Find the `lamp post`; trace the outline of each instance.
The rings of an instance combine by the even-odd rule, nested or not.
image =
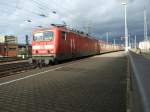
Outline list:
[[[114,47],[116,44],[116,39],[114,39],[113,41]]]
[[[28,35],[25,36],[26,40],[26,58],[30,57],[29,56],[29,39]]]
[[[124,5],[125,11],[125,50],[127,53],[128,49],[128,35],[127,22],[127,1],[125,0],[126,1],[122,2],[122,5]]]
[[[147,13],[145,9],[144,11],[144,41],[148,41],[147,30]]]
[[[134,43],[134,48],[136,49],[137,46],[136,45],[137,42],[135,41],[137,41],[136,36],[135,34]]]
[[[108,45],[108,42],[109,32],[106,33],[106,39]]]
[[[128,39],[128,47],[131,48],[131,34],[129,32]]]

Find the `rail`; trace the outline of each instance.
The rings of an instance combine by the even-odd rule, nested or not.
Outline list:
[[[142,56],[135,53],[131,51],[129,51],[129,55],[130,69],[130,92],[131,90],[130,99],[130,106],[131,112],[150,112],[150,86],[149,88],[150,82],[150,60],[147,59]]]
[[[37,66],[27,63],[29,62],[21,62],[19,63],[14,63],[8,64],[0,65],[0,78],[3,77],[15,74],[15,73],[27,70],[33,69]]]

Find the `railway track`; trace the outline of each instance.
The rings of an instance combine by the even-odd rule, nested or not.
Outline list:
[[[3,77],[15,74],[15,73],[23,71],[32,69],[36,68],[36,66],[28,63],[29,62],[22,62],[18,63],[14,63],[8,64],[0,65],[0,78]]]
[[[20,73],[20,72],[32,69],[39,67],[42,68],[40,67],[44,67],[44,65],[37,65],[29,64],[27,60],[21,60],[23,61],[18,61],[10,62],[0,63],[0,78],[3,77],[16,74],[16,73]],[[108,53],[107,51],[106,53]]]

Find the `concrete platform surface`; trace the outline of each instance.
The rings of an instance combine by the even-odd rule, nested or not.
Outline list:
[[[126,56],[124,52],[115,52],[117,53],[112,53],[90,57],[91,58],[82,59],[77,61],[69,62],[53,66],[40,69],[37,69],[22,73],[16,75],[3,78],[0,79],[0,112],[126,112],[126,85],[127,65],[127,61]]]

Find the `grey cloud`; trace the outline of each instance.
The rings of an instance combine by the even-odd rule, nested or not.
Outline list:
[[[37,0],[13,0],[5,0],[0,6],[0,11],[2,16],[0,18],[0,25],[4,27],[0,28],[1,33],[11,33],[19,36],[19,41],[24,40],[24,35],[29,34],[31,37],[31,32],[35,27],[40,25],[44,27],[49,27],[51,23],[62,23],[62,21],[64,21],[69,25],[75,27],[84,31],[87,24],[90,24],[92,32],[92,34],[97,36],[99,38],[105,38],[106,31],[107,32],[111,32],[111,34],[112,38],[119,37],[124,35],[124,8],[121,4],[121,0],[94,0],[90,1],[86,0],[71,0],[73,1],[67,0],[38,0],[35,2],[33,2]],[[148,21],[149,21],[148,28],[148,33],[150,37],[150,1],[148,0],[129,0],[128,3],[128,30],[134,35],[136,34],[139,40],[143,40],[143,12],[145,8],[147,9]],[[39,16],[39,14],[44,14],[48,16],[44,18]],[[8,4],[9,8],[4,9],[5,5],[3,4]],[[32,20],[32,22],[30,23],[25,22],[25,20]],[[56,11],[56,14],[53,14],[52,11]],[[38,3],[40,4],[42,5],[38,5]]]

